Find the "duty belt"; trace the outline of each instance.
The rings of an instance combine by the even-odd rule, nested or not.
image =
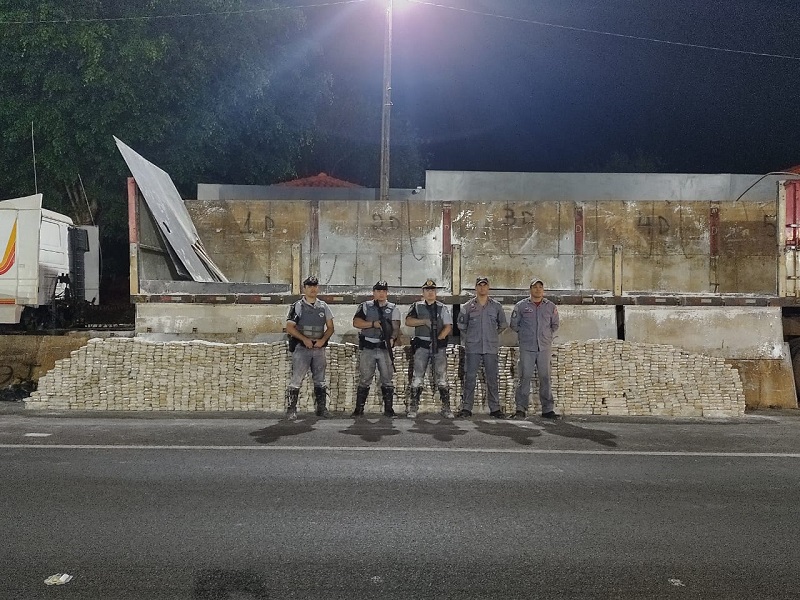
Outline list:
[[[359,337],[359,349],[379,349],[385,348],[384,342],[371,342],[362,337]]]
[[[411,341],[412,352],[418,349],[430,349],[431,345],[431,340],[425,340],[415,337]],[[447,342],[440,340],[437,346],[437,352],[445,349]]]

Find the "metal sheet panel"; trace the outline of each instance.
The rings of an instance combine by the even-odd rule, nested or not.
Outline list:
[[[631,201],[733,201],[744,193],[743,200],[775,201],[777,182],[786,175],[730,174],[613,173],[516,173],[449,171],[426,171],[426,200],[430,202],[450,201],[536,202],[548,201],[593,202],[606,200]]]
[[[203,282],[226,281],[228,280],[207,254],[181,197],[169,175],[157,166],[149,162],[114,136],[117,146],[133,175],[159,227],[178,258],[195,281]]]

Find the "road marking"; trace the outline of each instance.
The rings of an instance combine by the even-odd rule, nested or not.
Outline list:
[[[400,447],[396,446],[381,447],[361,446],[314,446],[260,445],[165,445],[95,444],[0,444],[0,449],[69,450],[161,450],[200,451],[261,451],[330,452],[396,452],[449,453],[506,454],[548,454],[604,456],[693,457],[726,458],[783,458],[800,459],[800,453],[729,452],[673,451],[577,450],[521,448],[502,449],[496,448]]]
[[[24,434],[24,437],[34,437],[41,438],[48,437],[52,435],[51,433],[44,433],[30,432],[32,433],[28,433]]]

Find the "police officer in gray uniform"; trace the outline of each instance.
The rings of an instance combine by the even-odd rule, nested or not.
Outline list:
[[[413,372],[410,390],[411,397],[406,417],[413,418],[417,416],[426,371],[429,363],[433,364],[434,379],[438,389],[442,405],[441,412],[443,417],[452,419],[454,416],[450,407],[450,394],[446,371],[447,365],[446,350],[448,337],[452,329],[452,317],[448,307],[436,299],[437,284],[433,279],[427,279],[422,287],[423,299],[413,304],[406,317],[405,324],[415,329],[411,343],[413,354]]]
[[[487,400],[491,417],[501,419],[505,418],[499,402],[498,364],[499,342],[499,335],[508,325],[502,305],[497,301],[489,297],[489,280],[485,277],[477,277],[475,286],[476,297],[464,304],[461,308],[457,321],[465,351],[464,382],[461,409],[458,416],[462,418],[471,417],[477,376],[480,365],[483,364],[486,378],[487,392]]]
[[[353,319],[353,326],[359,330],[359,380],[357,390],[355,409],[352,416],[362,416],[376,367],[379,372],[384,410],[384,416],[395,417],[393,408],[394,386],[393,377],[394,371],[393,350],[400,333],[400,312],[396,305],[388,301],[388,283],[382,279],[373,286],[373,299],[360,304]]]
[[[553,302],[544,297],[544,281],[535,277],[530,284],[530,297],[520,301],[515,305],[511,316],[510,327],[518,334],[519,344],[519,360],[518,365],[519,379],[515,397],[516,410],[514,419],[525,419],[527,414],[532,376],[535,368],[538,372],[539,380],[539,394],[543,418],[556,419],[560,416],[554,411],[554,400],[552,395],[550,362],[552,353],[552,344],[560,323],[560,319],[557,307]]]
[[[292,375],[286,391],[287,418],[294,421],[297,417],[297,407],[300,386],[307,372],[311,369],[314,390],[316,415],[325,418],[330,416],[326,406],[326,398],[327,392],[325,382],[326,362],[325,347],[334,331],[333,316],[327,303],[317,298],[318,290],[318,278],[310,275],[303,282],[304,294],[302,298],[291,305],[287,318],[286,331],[290,338],[289,349],[292,354]]]

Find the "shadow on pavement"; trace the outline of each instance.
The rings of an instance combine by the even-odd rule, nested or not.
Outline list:
[[[352,425],[339,433],[358,436],[364,441],[369,442],[379,442],[383,437],[401,434],[399,430],[395,429],[392,423],[393,418],[381,416],[377,421],[368,419],[363,417],[355,419]]]
[[[483,434],[508,438],[520,445],[532,445],[532,439],[541,436],[541,430],[528,426],[521,426],[513,423],[500,420],[496,421],[479,420],[475,423],[477,431]]]
[[[423,417],[418,417],[414,422],[413,426],[409,429],[409,433],[418,433],[430,435],[437,441],[446,442],[450,442],[454,440],[456,436],[464,435],[468,432],[460,428],[455,424],[454,420],[442,418],[436,421],[432,422]]]
[[[192,600],[265,600],[270,598],[269,588],[257,572],[249,571],[242,571],[215,569],[200,570],[195,576]]]
[[[260,430],[249,433],[257,442],[263,444],[273,443],[285,437],[295,436],[310,432],[314,430],[314,426],[320,419],[314,415],[305,417],[299,416],[295,422],[284,420]]]
[[[617,436],[609,432],[595,429],[585,429],[568,423],[561,420],[546,424],[542,429],[546,433],[567,438],[584,439],[609,447],[618,447],[615,440]]]

